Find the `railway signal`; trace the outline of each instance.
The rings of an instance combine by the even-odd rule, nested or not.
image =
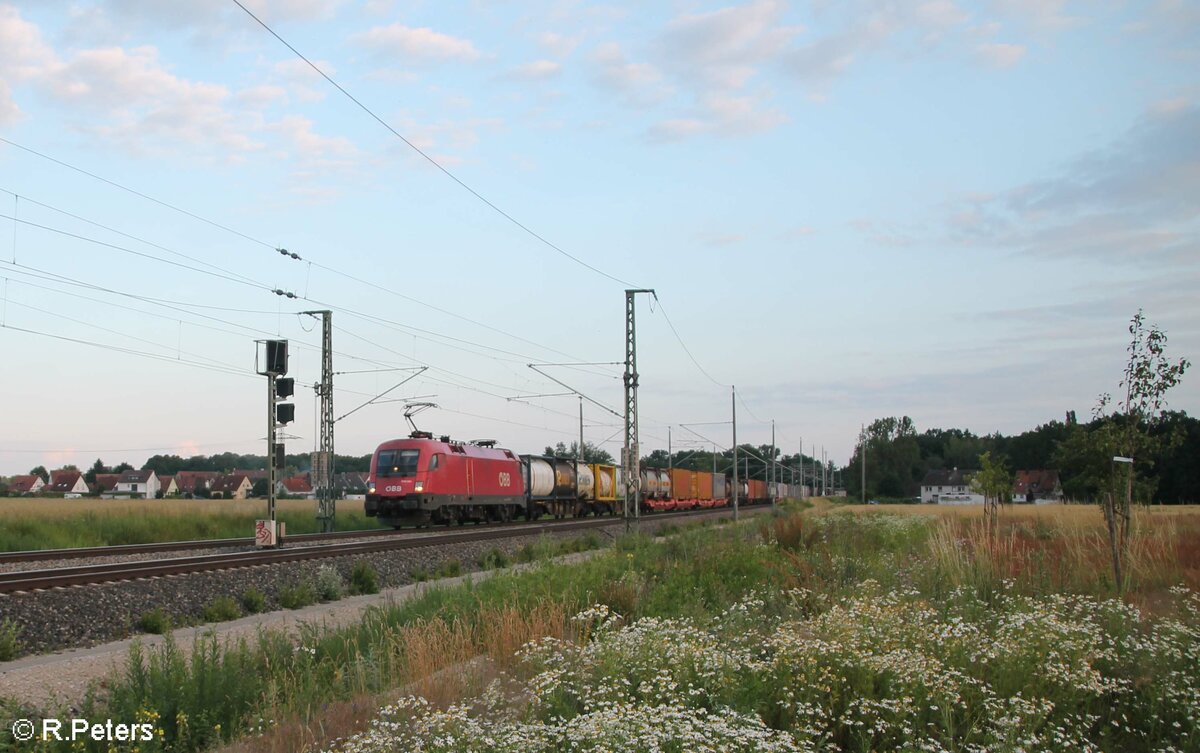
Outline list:
[[[284,464],[284,445],[276,442],[277,430],[280,426],[292,422],[295,416],[295,404],[282,401],[294,394],[294,379],[285,377],[288,370],[288,340],[262,340],[255,343],[261,346],[261,354],[256,350],[256,372],[268,378],[267,450],[268,498],[267,519],[256,521],[255,540],[259,547],[277,547],[278,540],[275,505],[278,468]]]

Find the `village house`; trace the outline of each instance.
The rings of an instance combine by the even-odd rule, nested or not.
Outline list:
[[[921,482],[921,502],[948,505],[957,505],[984,504],[984,496],[971,490],[971,481],[974,471],[963,471],[956,468],[950,470],[930,470]]]
[[[214,497],[218,495],[225,499],[247,499],[251,492],[253,485],[249,477],[243,473],[235,473],[219,477],[212,485],[211,492]]]
[[[121,474],[111,473],[96,473],[94,481],[91,486],[93,492],[98,493],[102,495],[111,497],[111,493],[116,487]]]
[[[170,475],[159,476],[160,491],[162,498],[175,497],[179,496],[179,489],[176,483],[174,476]]]
[[[305,499],[315,499],[315,492],[307,473],[294,476],[277,481],[277,493]]]
[[[45,483],[40,476],[32,474],[28,475],[21,475],[12,477],[8,483],[9,494],[16,496],[19,495],[36,495],[45,487]]]
[[[221,474],[209,471],[185,471],[181,470],[174,475],[176,487],[180,495],[186,497],[203,496],[208,493]]]
[[[51,483],[42,491],[57,494],[62,494],[66,497],[79,497],[90,492],[82,473],[78,471],[57,470],[51,472]]]
[[[127,494],[132,497],[150,499],[156,498],[160,487],[158,478],[153,470],[126,470],[120,476],[113,490],[114,494],[123,496]]]
[[[1013,497],[1015,503],[1050,504],[1061,503],[1063,499],[1063,493],[1058,471],[1054,470],[1018,470],[1016,474]]]

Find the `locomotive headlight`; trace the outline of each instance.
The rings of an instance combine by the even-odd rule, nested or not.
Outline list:
[[[374,484],[370,484],[368,488],[368,493],[371,494],[375,494],[376,492],[376,487]]]
[[[414,486],[414,490],[417,492],[422,492],[423,490],[423,483],[421,482],[416,482]]]

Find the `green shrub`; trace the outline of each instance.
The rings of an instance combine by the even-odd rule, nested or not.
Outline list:
[[[441,563],[435,572],[435,576],[441,578],[455,577],[461,574],[462,569],[460,561],[452,558]]]
[[[350,579],[350,594],[373,594],[379,592],[378,577],[376,571],[370,563],[364,560],[359,560],[354,563]]]
[[[485,570],[498,569],[508,567],[511,561],[508,555],[503,551],[497,548],[492,548],[481,557],[480,562],[480,566]]]
[[[164,634],[170,632],[172,623],[170,616],[165,611],[160,608],[154,608],[143,613],[138,620],[138,625],[143,632],[155,634]]]
[[[344,590],[344,581],[338,570],[334,567],[329,565],[322,565],[318,570],[315,589],[316,594],[320,601],[333,601],[342,598]]]
[[[412,571],[410,575],[414,583],[415,582],[424,582],[430,580],[430,574],[424,567],[417,567]]]
[[[215,598],[204,607],[202,619],[206,622],[222,622],[236,619],[242,616],[242,612],[237,602],[233,597],[225,595]]]
[[[21,626],[10,618],[5,618],[0,624],[0,661],[9,661],[16,657],[20,644],[20,638],[22,630]]]
[[[286,609],[297,609],[314,604],[317,600],[317,593],[313,584],[309,581],[302,581],[295,584],[283,586],[279,589],[278,597],[280,605]]]
[[[250,614],[256,614],[265,611],[266,607],[266,599],[263,593],[254,587],[249,587],[241,596],[241,604],[245,611]]]

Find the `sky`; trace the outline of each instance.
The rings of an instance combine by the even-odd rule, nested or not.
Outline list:
[[[654,288],[635,299],[642,451],[730,446],[735,403],[738,441],[778,445],[847,462],[862,424],[883,416],[911,415],[919,431],[938,427],[1015,434],[1076,411],[1082,419],[1121,380],[1130,319],[1139,308],[1168,334],[1168,356],[1200,358],[1200,3],[1056,0],[775,2],[407,2],[397,0],[190,0],[0,1],[0,474],[24,473],[36,465],[141,463],[152,454],[265,453],[268,383],[255,373],[256,340],[288,339],[297,417],[287,428],[288,452],[312,451],[318,434],[314,385],[320,376],[320,328],[306,310],[332,310],[338,454],[364,454],[407,431],[404,400],[436,403],[413,418],[421,429],[531,452],[579,437],[579,397],[584,393],[584,438],[620,456],[625,289]],[[1190,372],[1169,397],[1170,408],[1200,413],[1200,379]]]

